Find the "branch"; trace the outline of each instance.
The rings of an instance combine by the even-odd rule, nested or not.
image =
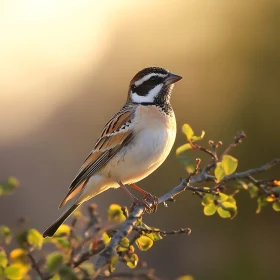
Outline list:
[[[240,179],[245,178],[249,178],[249,176],[251,176],[255,174],[264,172],[271,168],[272,167],[280,163],[280,158],[276,159],[275,159],[264,165],[260,167],[253,169],[248,170],[243,172],[238,173],[234,173],[230,175],[224,177],[222,181],[225,182],[232,180]]]
[[[116,254],[115,249],[124,236],[125,238],[135,227],[136,222],[144,215],[145,211],[145,207],[139,204],[135,206],[134,210],[129,214],[127,220],[122,224],[120,228],[112,238],[106,248],[100,253],[96,263],[95,267],[98,272],[106,265],[110,262],[111,257]],[[217,187],[212,188],[208,188],[200,187],[193,186],[193,184],[209,180],[215,181],[215,177],[208,174],[205,168],[201,173],[197,174],[199,170],[200,160],[197,160],[196,164],[196,168],[194,172],[186,179],[181,180],[181,183],[170,191],[159,198],[158,201],[159,204],[165,203],[169,201],[174,201],[174,197],[179,194],[187,190],[195,192],[210,193],[217,192]],[[280,163],[280,159],[275,159],[270,162],[258,168],[248,170],[248,171],[232,174],[224,177],[224,179],[220,182],[225,182],[232,181],[238,179],[249,179],[251,175],[263,172],[267,170],[275,165]]]

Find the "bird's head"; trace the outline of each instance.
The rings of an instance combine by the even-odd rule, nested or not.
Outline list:
[[[174,83],[183,78],[171,73],[167,70],[163,68],[155,67],[150,67],[142,70],[135,75],[131,81],[129,87],[128,97],[128,101],[139,104],[162,104],[169,103],[171,92],[174,86]]]

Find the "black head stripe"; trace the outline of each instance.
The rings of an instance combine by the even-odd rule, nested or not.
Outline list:
[[[137,86],[134,85],[136,84],[131,85],[131,89],[133,93],[135,93],[140,96],[146,96],[149,92],[152,89],[163,82],[165,78],[166,77],[155,76],[157,75],[150,77],[150,79]]]

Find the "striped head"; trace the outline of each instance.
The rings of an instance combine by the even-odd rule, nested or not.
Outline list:
[[[171,92],[174,86],[174,83],[183,78],[171,73],[167,70],[163,68],[155,67],[150,67],[142,70],[135,75],[131,81],[129,87],[128,97],[128,101],[139,104],[163,105],[170,102],[170,98]]]

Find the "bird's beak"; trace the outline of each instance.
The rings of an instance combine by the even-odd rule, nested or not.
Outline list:
[[[166,84],[164,85],[169,85],[174,83],[182,79],[182,77],[174,74],[170,73],[168,77],[166,78],[164,82]]]

